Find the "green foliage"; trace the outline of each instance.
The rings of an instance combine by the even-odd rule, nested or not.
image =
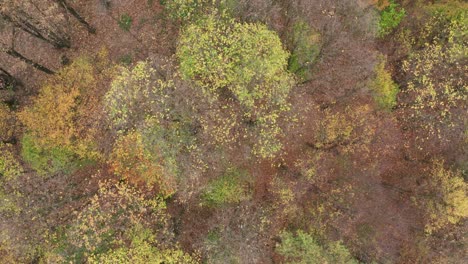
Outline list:
[[[132,61],[133,63],[133,58],[131,54],[126,54],[122,56],[119,59],[120,63],[124,65],[131,65]]]
[[[387,35],[393,31],[400,23],[405,16],[406,16],[406,12],[404,8],[403,8],[393,0],[391,0],[389,5],[384,9],[382,11],[380,16],[379,27],[378,36],[383,37]]]
[[[177,54],[180,61],[180,67],[183,77],[191,79],[204,90],[205,95],[213,99],[217,98],[219,89],[226,87],[231,91],[240,103],[249,109],[253,109],[255,101],[265,100],[268,104],[284,104],[292,84],[291,76],[285,71],[287,64],[288,52],[284,50],[278,36],[264,25],[258,24],[241,24],[229,19],[217,19],[213,14],[187,27],[181,34]]]
[[[183,78],[192,80],[196,85],[195,89],[200,90],[210,105],[228,96],[227,101],[232,100],[232,104],[239,103],[242,111],[236,118],[230,113],[231,118],[225,120],[224,129],[216,128],[212,129],[215,138],[226,138],[225,134],[218,137],[219,132],[229,134],[228,130],[238,127],[239,119],[253,121],[257,127],[258,135],[254,152],[263,158],[272,157],[282,148],[278,138],[281,132],[277,122],[283,112],[289,109],[287,101],[288,94],[294,83],[292,76],[286,70],[287,66],[288,52],[284,50],[278,36],[264,25],[258,24],[239,23],[223,16],[210,15],[186,27],[182,32],[177,50],[177,56],[180,62],[180,69]],[[220,111],[229,110],[230,106],[226,106]],[[219,115],[218,111],[215,115]]]
[[[30,134],[25,134],[23,137],[21,142],[22,148],[21,154],[24,160],[39,174],[44,176],[48,175],[52,175],[56,173],[71,173],[82,166],[94,162],[91,160],[81,159],[71,150],[65,147],[58,146],[54,147],[49,147],[40,145],[35,137]]]
[[[316,60],[320,52],[321,46],[320,34],[311,28],[306,22],[302,21],[297,21],[293,26],[290,34],[292,53],[289,59],[288,64],[288,70],[293,73],[297,75],[301,81],[308,81],[311,77],[311,68]]]
[[[170,17],[174,19],[178,19],[182,21],[189,21],[197,18],[201,13],[211,2],[210,0],[160,0],[164,6]]]
[[[455,224],[468,217],[468,187],[459,171],[454,171],[444,168],[444,162],[435,160],[428,179],[428,192],[425,200],[421,201],[424,206],[429,218],[425,229],[428,234],[432,233],[448,225]]]
[[[390,112],[397,102],[397,95],[399,91],[398,85],[394,82],[390,73],[385,69],[386,61],[385,57],[379,55],[379,61],[375,68],[375,79],[372,81],[371,86],[372,92],[373,90],[374,99],[379,107]]]
[[[242,263],[238,256],[233,252],[232,247],[233,245],[229,244],[229,241],[225,241],[225,237],[229,237],[229,234],[224,234],[217,228],[213,228],[208,234],[205,240],[204,245],[207,251],[206,264],[227,263]]]
[[[327,243],[324,245],[320,244],[314,237],[300,230],[298,230],[295,234],[286,231],[281,233],[280,237],[281,239],[281,243],[277,244],[276,251],[286,258],[287,263],[308,264],[336,263],[339,264],[356,264],[359,262],[354,259],[346,247],[340,241]]]
[[[120,28],[126,31],[130,31],[130,29],[132,25],[133,19],[129,14],[125,13],[119,17],[118,24]]]
[[[209,206],[214,206],[212,207],[220,206],[225,204],[238,203],[245,200],[249,199],[251,195],[248,190],[246,185],[248,177],[245,171],[243,171],[233,168],[229,168],[223,175],[216,179],[210,182],[202,195],[203,203]]]

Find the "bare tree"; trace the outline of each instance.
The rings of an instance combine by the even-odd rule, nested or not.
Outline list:
[[[13,26],[12,31],[10,43],[5,43],[4,41],[0,42],[0,52],[4,52],[9,55],[22,61],[34,67],[35,68],[48,74],[54,74],[54,71],[53,71],[42,65],[28,58],[24,55],[16,50],[15,47],[15,29]],[[2,69],[1,73],[2,72],[11,76],[6,70]]]
[[[89,33],[94,34],[96,33],[96,29],[89,24],[66,0],[53,0],[59,4],[66,10],[82,24],[84,25]]]
[[[58,4],[49,0],[0,0],[0,15],[16,27],[34,36],[51,44],[57,48],[68,48],[71,46],[68,27],[68,22],[63,13],[63,11]]]

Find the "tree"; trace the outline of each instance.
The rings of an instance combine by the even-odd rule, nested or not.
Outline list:
[[[288,36],[291,53],[288,63],[288,70],[296,74],[302,82],[308,81],[312,77],[311,70],[312,67],[316,61],[321,51],[321,37],[319,33],[308,25],[305,21],[298,20],[294,23],[288,33]]]
[[[258,140],[256,140],[255,153],[262,157],[272,157],[282,148],[278,138],[281,132],[277,122],[283,112],[289,109],[287,101],[289,92],[294,84],[294,78],[286,71],[289,53],[284,49],[278,36],[264,25],[260,24],[239,23],[223,15],[211,14],[186,27],[181,34],[176,54],[179,60],[182,77],[193,82],[196,93],[201,92],[217,116],[226,109],[241,109],[233,113],[239,117],[228,118],[224,121],[232,128],[240,126],[235,124],[238,119],[256,124]],[[226,133],[224,129],[217,129],[215,124],[212,130]],[[229,115],[233,116],[232,110]],[[220,105],[215,104],[222,101]]]
[[[16,32],[14,26],[12,29],[12,33],[10,39],[1,39],[4,40],[0,42],[0,52],[4,52],[9,55],[22,61],[34,67],[35,68],[48,74],[54,74],[54,72],[46,67],[28,58],[24,55],[16,50],[15,48],[15,44]],[[2,71],[3,75],[7,75],[7,77],[11,77],[11,76],[7,71],[2,69]],[[5,43],[9,41],[11,42],[9,43]]]
[[[119,133],[124,133],[129,130],[133,129],[144,122],[146,116],[152,116],[157,115],[164,118],[170,97],[166,91],[173,88],[173,80],[164,81],[159,74],[156,69],[152,68],[149,62],[139,62],[131,69],[122,67],[119,74],[113,81],[109,90],[106,94],[104,100],[106,112],[110,118],[113,128]]]
[[[44,66],[28,58],[24,55],[15,50],[13,47],[9,48],[7,48],[0,46],[0,51],[4,52],[9,55],[20,60],[33,67],[47,74],[54,74],[55,72]]]
[[[439,160],[434,160],[432,164],[431,170],[426,178],[427,186],[423,192],[423,195],[415,198],[416,202],[422,206],[427,215],[427,223],[425,228],[426,232],[430,234],[450,225],[456,224],[462,220],[468,217],[468,187],[463,178],[460,171],[453,171],[444,167],[444,162]]]
[[[168,218],[164,201],[159,198],[147,198],[139,191],[124,184],[115,184],[108,182],[101,184],[98,192],[78,215],[71,225],[66,231],[66,235],[63,240],[57,240],[46,255],[46,261],[59,262],[65,261],[95,263],[182,263],[196,263],[196,259],[185,253],[172,243],[173,234],[169,231]]]
[[[195,118],[192,112],[186,113],[187,106],[182,98],[187,96],[182,89],[176,89],[172,75],[163,70],[170,65],[152,66],[151,61],[139,62],[132,68],[121,67],[120,72],[114,79],[109,90],[105,95],[104,100],[105,110],[111,124],[111,128],[117,133],[118,137],[113,147],[109,162],[116,174],[134,184],[143,183],[156,188],[163,196],[171,196],[177,188],[181,165],[179,161],[180,157],[191,152],[195,147],[195,139],[193,134],[190,130]]]
[[[106,54],[102,53],[93,60],[84,56],[77,59],[48,80],[33,100],[32,104],[21,111],[18,115],[21,122],[25,125],[28,142],[34,145],[30,148],[36,153],[52,153],[58,151],[59,156],[76,155],[76,158],[87,160],[98,160],[103,157],[98,150],[96,136],[100,124],[98,112],[101,98],[100,88],[113,73],[112,65],[106,59]],[[30,157],[47,158],[42,155],[34,155]]]
[[[158,187],[160,193],[166,197],[171,195],[175,192],[176,186],[176,171],[171,171],[177,168],[174,160],[165,159],[164,155],[157,145],[151,144],[142,133],[136,132],[131,132],[123,136],[119,137],[115,145],[110,159],[110,163],[115,173],[124,179],[134,184],[143,183],[149,186],[153,186]]]
[[[468,67],[465,62],[468,49],[466,43],[467,26],[466,21],[466,9],[455,8],[455,11],[445,5],[425,15],[423,22],[417,27],[417,33],[410,33],[405,43],[410,43],[410,53],[401,65],[403,77],[402,90],[399,95],[399,106],[401,113],[401,120],[405,128],[415,135],[416,147],[427,155],[429,149],[437,145],[437,151],[443,151],[449,148],[451,153],[455,153],[453,146],[461,139],[466,126],[467,96],[466,74]]]
[[[348,249],[340,242],[329,242],[324,245],[322,245],[311,235],[299,229],[296,234],[285,231],[280,234],[281,242],[277,244],[276,251],[286,258],[287,263],[304,264],[317,264],[326,263],[349,264],[358,264],[359,262],[353,258]]]
[[[16,81],[14,77],[5,69],[0,66],[0,90],[10,89],[14,87],[16,83]]]
[[[94,34],[96,33],[96,29],[89,24],[66,0],[53,0],[59,4],[80,22],[80,23],[84,25],[89,33]]]

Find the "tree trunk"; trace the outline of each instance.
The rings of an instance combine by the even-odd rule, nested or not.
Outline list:
[[[2,13],[1,15],[5,20],[9,22],[16,27],[19,28],[27,33],[52,45],[57,49],[64,48],[70,48],[71,45],[69,40],[65,38],[61,37],[56,34],[52,32],[44,32],[51,38],[48,38],[42,33],[40,29],[33,24],[28,21],[32,18],[29,18],[26,13],[21,12],[22,16],[18,16],[21,18],[14,19],[8,15]]]
[[[81,23],[84,25],[89,33],[94,34],[96,33],[96,29],[89,24],[84,18],[80,16],[78,12],[65,1],[67,0],[54,0],[56,1],[71,14]]]
[[[1,67],[0,68],[0,72],[1,72],[9,78],[13,79],[13,77],[8,71]]]
[[[49,74],[54,74],[54,71],[51,70],[27,58],[15,50],[13,49],[9,49],[5,51],[7,54],[11,56],[19,59],[26,63],[43,72]]]

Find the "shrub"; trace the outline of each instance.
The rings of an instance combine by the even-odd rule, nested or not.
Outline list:
[[[126,31],[129,31],[132,25],[133,19],[129,14],[125,13],[126,14],[123,14],[119,17],[118,24],[120,28]]]
[[[397,101],[397,95],[399,91],[399,87],[393,80],[391,75],[385,68],[386,60],[384,56],[379,56],[379,61],[374,70],[375,72],[375,78],[371,84],[371,88],[373,92],[374,98],[378,106],[382,109],[389,111],[396,105]]]
[[[361,106],[347,107],[344,112],[332,112],[329,108],[324,111],[324,117],[316,124],[318,125],[315,137],[315,141],[312,146],[317,149],[326,149],[339,148],[346,152],[352,152],[361,149],[368,152],[368,147],[375,133],[375,121],[370,121],[374,118],[371,113],[372,108],[368,105],[359,105]]]
[[[80,167],[94,161],[86,159],[81,159],[71,150],[65,147],[57,146],[51,147],[43,146],[37,143],[39,140],[30,134],[25,134],[22,139],[21,143],[22,147],[22,151],[21,153],[24,160],[39,174],[45,176],[49,174],[64,173],[68,174],[73,172]]]
[[[379,28],[378,34],[381,38],[387,35],[393,31],[400,23],[405,16],[406,16],[406,12],[404,8],[403,8],[393,0],[391,0],[389,5],[385,8],[382,11],[380,15]]]
[[[314,63],[319,55],[321,46],[320,45],[320,34],[311,28],[306,22],[302,21],[297,21],[292,27],[290,35],[291,47],[292,53],[289,59],[288,63],[288,67],[289,71],[296,74],[302,82],[309,80],[311,77],[311,68]]]
[[[302,263],[315,264],[328,263],[347,264],[358,263],[358,261],[354,259],[346,247],[340,242],[330,242],[324,245],[322,245],[312,236],[300,230],[298,230],[295,234],[285,231],[280,234],[281,243],[277,244],[276,251],[286,259],[287,263]]]
[[[196,19],[206,7],[210,4],[211,0],[161,0],[164,6],[170,17],[174,19],[178,19],[182,21],[188,21]]]
[[[184,263],[191,264],[199,263],[197,258],[190,255],[177,248],[173,249],[162,249],[155,246],[156,240],[150,229],[145,229],[138,225],[130,229],[130,230],[126,235],[125,239],[129,241],[129,246],[122,246],[96,256],[93,256],[88,259],[89,263],[102,264],[124,263],[131,264],[165,264],[163,263],[172,264]]]
[[[23,169],[20,163],[15,156],[13,146],[9,144],[5,144],[0,142],[0,213],[10,212],[16,213],[20,211],[20,209],[17,205],[15,201],[17,197],[18,193],[7,189],[5,185],[14,185],[18,177],[23,173]],[[1,248],[1,241],[0,246]]]
[[[222,176],[210,182],[205,190],[202,195],[203,203],[209,206],[220,206],[225,204],[238,203],[245,200],[249,199],[251,195],[246,187],[246,182],[248,175],[243,171],[234,168],[230,168]]]
[[[6,104],[0,102],[0,142],[5,142],[9,141],[13,138],[16,128],[16,121],[15,116],[14,114]]]

